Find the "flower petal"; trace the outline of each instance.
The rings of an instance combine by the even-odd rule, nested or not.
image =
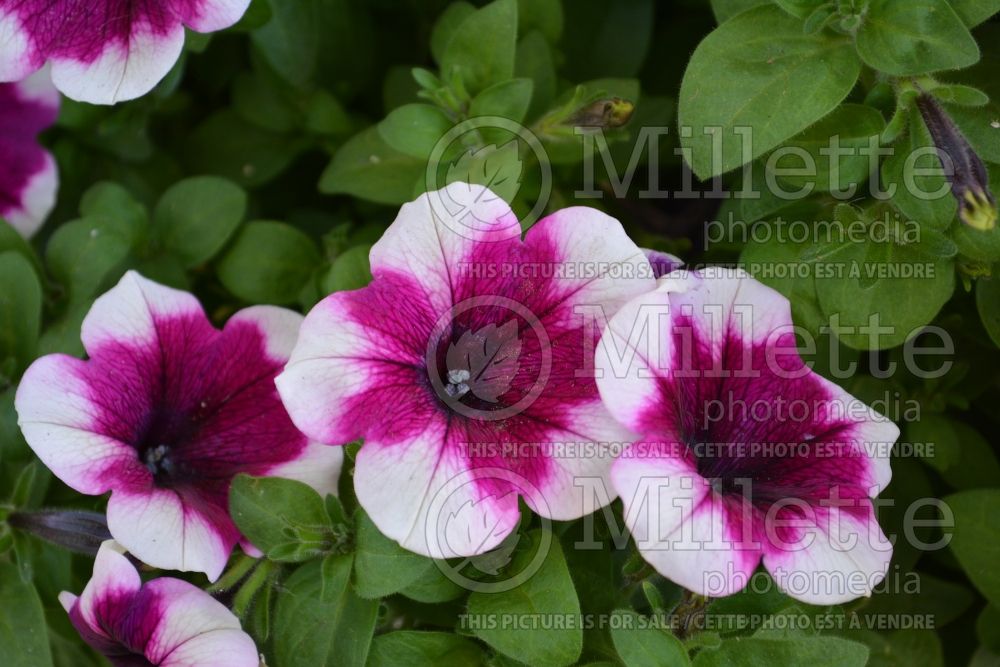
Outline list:
[[[127,600],[140,590],[142,583],[137,570],[124,555],[122,546],[111,540],[102,544],[95,559],[93,575],[78,599],[80,616],[93,631],[100,631],[108,609],[117,606],[121,600]]]
[[[184,581],[174,578],[165,577],[148,581],[143,590],[159,601],[159,618],[155,629],[146,646],[145,655],[153,664],[159,664],[187,643],[201,635],[221,630],[240,630],[240,622],[227,607],[200,589]],[[250,648],[256,659],[256,650],[251,640]]]
[[[194,637],[178,647],[159,663],[160,667],[257,667],[261,664],[260,659],[253,641],[244,631],[236,629],[224,629],[211,631]]]
[[[108,503],[107,514],[109,530],[116,539],[141,561],[158,568],[175,570],[204,572],[214,582],[224,569],[232,549],[239,539],[239,534],[229,519],[214,506],[204,505],[198,510],[189,499],[172,490],[151,488],[144,492],[132,492],[120,489],[114,491]]]
[[[104,493],[110,489],[115,479],[139,473],[141,467],[133,447],[100,432],[101,407],[93,402],[91,387],[86,380],[86,362],[64,355],[49,355],[36,360],[23,375],[15,396],[15,406],[23,436],[34,452],[57,477],[78,492],[93,495]]]
[[[715,492],[708,481],[699,475],[690,460],[676,452],[670,444],[639,442],[624,452],[612,468],[612,481],[624,505],[624,519],[642,555],[659,573],[689,590],[708,596],[721,597],[737,592],[746,585],[760,561],[761,549],[754,543],[753,514],[743,503],[734,503]]]
[[[811,506],[808,512],[784,518],[788,521],[805,524],[790,528],[777,544],[772,540],[765,547],[763,562],[780,589],[793,598],[813,605],[835,605],[871,595],[875,586],[883,580],[889,568],[893,550],[890,542],[881,529],[868,499],[864,498],[848,508]]]
[[[432,391],[420,377],[432,325],[437,318],[414,282],[401,276],[382,276],[366,289],[332,294],[312,309],[302,326],[298,343],[285,370],[276,381],[282,400],[296,426],[313,439],[327,444],[344,444],[364,436],[395,442],[420,433],[432,413]],[[407,294],[406,300],[400,300],[399,294]]]
[[[249,6],[249,0],[168,0],[158,3],[131,3],[126,6],[107,0],[83,3],[78,0],[62,0],[55,2],[25,1],[0,10],[0,69],[0,80],[18,80],[51,60],[53,81],[64,94],[80,101],[102,104],[109,104],[141,96],[153,88],[176,63],[184,44],[184,24],[198,31],[218,30],[235,23]]]
[[[519,520],[518,489],[509,484],[512,475],[508,471],[487,469],[479,472],[470,469],[467,461],[457,448],[449,446],[448,424],[442,419],[437,419],[418,437],[408,442],[388,445],[369,439],[358,453],[355,470],[355,489],[359,501],[381,532],[411,551],[435,558],[464,557],[483,553],[495,547],[514,530]]]
[[[401,274],[411,276],[418,282],[427,302],[437,315],[445,314],[453,304],[458,284],[470,268],[468,263],[475,247],[484,245],[492,247],[495,252],[503,253],[505,249],[515,248],[520,244],[521,227],[508,204],[485,187],[456,182],[438,191],[422,195],[416,200],[402,206],[395,220],[382,237],[372,248],[370,256],[372,275],[376,280],[384,274]]]
[[[0,84],[0,215],[24,236],[29,237],[39,228],[54,206],[58,184],[58,172],[54,158],[38,144],[37,136],[55,122],[59,107],[59,96],[51,82],[48,72],[41,71],[18,83]],[[2,18],[0,19],[0,42],[3,38]]]
[[[174,334],[178,338],[212,338],[214,331],[211,327],[198,300],[189,293],[164,286],[149,280],[134,271],[128,271],[116,286],[97,299],[82,323],[81,338],[87,353],[92,357],[98,356],[102,345],[109,343],[113,345],[127,344],[134,347],[149,346],[161,347],[160,336],[166,334]],[[178,327],[171,331],[162,331],[158,325],[173,320],[190,320],[189,326],[200,330],[190,332]]]

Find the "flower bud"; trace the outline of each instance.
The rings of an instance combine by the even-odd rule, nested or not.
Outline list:
[[[102,543],[111,538],[105,517],[102,513],[74,510],[44,510],[28,512],[18,511],[10,514],[7,521],[12,527],[26,532],[74,552],[91,556],[96,555]]]
[[[998,213],[996,200],[990,191],[986,166],[939,103],[929,95],[924,94],[917,97],[917,106],[933,140],[943,167],[950,161],[953,167],[950,174],[946,174],[952,191],[960,206],[959,216],[964,223],[977,230],[986,231],[993,229],[996,225]]]
[[[608,129],[614,129],[624,126],[631,118],[636,107],[632,102],[616,97],[595,101],[577,110],[566,120],[566,124],[579,127],[584,127]]]

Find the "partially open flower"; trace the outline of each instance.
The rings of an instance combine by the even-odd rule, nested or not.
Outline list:
[[[892,549],[877,523],[871,499],[890,482],[889,452],[899,433],[897,426],[807,367],[798,354],[788,300],[739,270],[708,269],[696,272],[678,271],[661,280],[659,288],[628,303],[608,324],[597,355],[598,385],[605,403],[618,419],[642,436],[615,463],[611,479],[624,504],[626,522],[641,554],[663,575],[693,591],[710,596],[725,596],[743,588],[761,561],[781,589],[797,599],[816,604],[834,604],[869,594],[886,574]]]
[[[371,251],[372,284],[361,290],[335,293],[317,305],[307,317],[292,358],[276,384],[295,423],[312,438],[332,444],[365,439],[356,461],[355,487],[359,501],[382,532],[409,549],[433,557],[470,556],[490,550],[514,529],[519,519],[518,495],[537,513],[553,519],[573,519],[593,510],[577,478],[607,478],[614,443],[630,438],[602,407],[593,376],[593,352],[603,321],[628,300],[653,287],[649,263],[618,222],[592,208],[568,208],[540,220],[521,240],[521,228],[507,204],[485,188],[457,183],[403,206],[395,222]]]
[[[40,72],[19,83],[0,84],[0,216],[26,237],[30,236],[39,228],[54,206],[58,182],[58,175],[55,159],[37,143],[39,133],[51,126],[57,119],[59,107],[59,94],[52,85],[47,72]]]
[[[83,323],[81,335],[89,361],[58,354],[41,357],[26,371],[14,401],[25,438],[37,455],[60,479],[80,493],[95,495],[113,491],[107,510],[108,526],[114,538],[142,561],[160,568],[204,572],[213,580],[219,576],[241,535],[227,512],[230,482],[237,473],[289,477],[305,481],[322,493],[335,492],[343,452],[310,441],[295,428],[281,404],[273,380],[289,357],[302,317],[286,309],[264,306],[247,308],[231,317],[222,332],[213,327],[193,295],[156,284],[130,271],[117,286],[97,300]]]
[[[241,19],[251,0],[160,0],[156,2],[122,2],[118,0],[6,0],[0,3],[0,81],[16,81],[24,78],[48,62],[52,64],[52,80],[61,92],[73,99],[98,104],[109,104],[138,97],[150,91],[169,71],[178,60],[184,45],[184,26],[203,33],[216,31],[230,26]]]
[[[116,667],[259,667],[259,656],[252,638],[241,630],[239,620],[222,604],[200,589],[182,580],[166,577],[154,579],[143,584],[137,571],[114,542],[109,541],[102,545],[96,559],[92,578],[79,597],[65,591],[59,598],[72,623],[86,643],[103,655]]]

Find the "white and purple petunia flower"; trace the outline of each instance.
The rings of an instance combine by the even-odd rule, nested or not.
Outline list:
[[[30,236],[39,228],[54,206],[58,184],[58,174],[55,160],[38,142],[38,135],[55,123],[58,116],[60,97],[44,70],[18,83],[0,83],[0,216],[26,237]]]
[[[661,574],[690,590],[709,596],[725,596],[743,588],[761,561],[780,588],[796,599],[815,604],[834,604],[866,595],[884,578],[893,551],[877,522],[871,501],[890,481],[889,454],[900,430],[894,424],[813,371],[800,359],[788,300],[739,270],[677,271],[660,280],[658,288],[631,301],[611,319],[597,353],[598,385],[607,407],[625,425],[642,435],[615,463],[611,479],[624,504],[626,522],[641,553]]]
[[[194,296],[156,284],[131,271],[116,286],[97,300],[83,322],[81,336],[89,361],[63,355],[42,356],[25,372],[14,400],[24,437],[41,460],[64,482],[80,493],[96,495],[112,491],[106,510],[112,536],[143,562],[160,568],[203,572],[215,581],[241,537],[228,512],[228,493],[232,478],[239,473],[287,477],[304,481],[322,493],[335,493],[343,451],[311,442],[292,424],[279,399],[273,383],[293,348],[302,318],[292,311],[268,306],[251,307],[234,314],[221,331],[214,328]]]
[[[0,81],[19,81],[50,61],[52,81],[62,93],[75,100],[99,104],[110,104],[139,97],[150,91],[169,71],[178,60],[184,45],[184,26],[201,33],[217,31],[233,25],[243,16],[251,0],[0,0]]]
[[[116,543],[109,541],[102,545],[95,561],[93,576],[79,597],[65,591],[59,597],[74,626],[86,643],[103,655],[116,667],[258,667],[260,661],[253,639],[242,630],[238,620],[229,609],[202,590],[182,580],[164,577],[143,583],[137,571]]]
[[[593,354],[603,321],[595,326],[595,309],[609,316],[627,301],[655,286],[648,263],[617,221],[592,208],[567,208],[542,219],[521,239],[521,228],[508,205],[485,188],[458,183],[403,206],[397,218],[370,253],[373,282],[364,289],[330,295],[308,314],[289,364],[276,382],[283,400],[297,426],[317,441],[340,444],[365,439],[356,460],[355,489],[360,503],[383,533],[413,551],[435,557],[468,556],[491,550],[513,531],[519,519],[518,496],[540,515],[564,521],[589,513],[578,478],[608,478],[611,445],[631,437],[602,406],[593,375]]]

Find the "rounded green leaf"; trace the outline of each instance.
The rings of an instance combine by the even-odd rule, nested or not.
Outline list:
[[[383,140],[395,150],[418,159],[427,159],[435,145],[452,126],[451,120],[438,108],[429,104],[414,103],[404,105],[393,110],[378,126],[378,131]]]
[[[294,227],[280,222],[256,221],[247,224],[239,233],[232,245],[220,259],[217,269],[219,278],[228,291],[248,303],[289,304],[295,302],[303,288],[312,277],[321,261],[320,252],[315,242],[308,236]]]
[[[0,388],[17,379],[34,356],[40,331],[42,308],[42,288],[33,266],[23,255],[15,251],[0,252]]]
[[[238,186],[225,179],[212,176],[201,176],[180,181],[167,190],[158,202],[154,212],[154,233],[164,251],[178,259],[185,267],[194,267],[207,261],[218,253],[236,230],[246,213],[247,203],[246,193]]]
[[[611,635],[615,648],[626,667],[683,667],[691,664],[686,650],[680,640],[665,630],[648,624],[649,619],[629,610],[617,610],[613,616],[611,624]]]
[[[980,57],[978,45],[947,0],[923,0],[916,2],[893,0],[870,0],[867,5],[863,21],[856,38],[858,55],[871,67],[891,75],[906,76],[966,67],[976,63]]]
[[[382,204],[400,204],[411,200],[415,187],[425,174],[425,162],[392,148],[382,137],[377,127],[371,127],[349,139],[336,153],[321,177],[319,190],[328,194],[346,194]]]
[[[977,589],[994,605],[1000,605],[1000,570],[996,567],[1000,559],[1000,526],[996,519],[1000,514],[1000,489],[981,489],[961,492],[944,498],[954,515],[954,529],[951,539],[950,548]]]
[[[740,14],[724,23],[701,42],[692,57],[684,76],[680,92],[679,115],[682,145],[691,150],[690,163],[695,174],[705,179],[730,171],[754,159],[801,132],[833,110],[849,93],[858,79],[861,68],[853,46],[842,37],[803,34],[801,22],[775,6],[762,6]],[[753,142],[748,155],[743,152],[743,137],[736,132],[737,128],[751,128]],[[713,156],[713,134],[721,136],[721,157]]]

